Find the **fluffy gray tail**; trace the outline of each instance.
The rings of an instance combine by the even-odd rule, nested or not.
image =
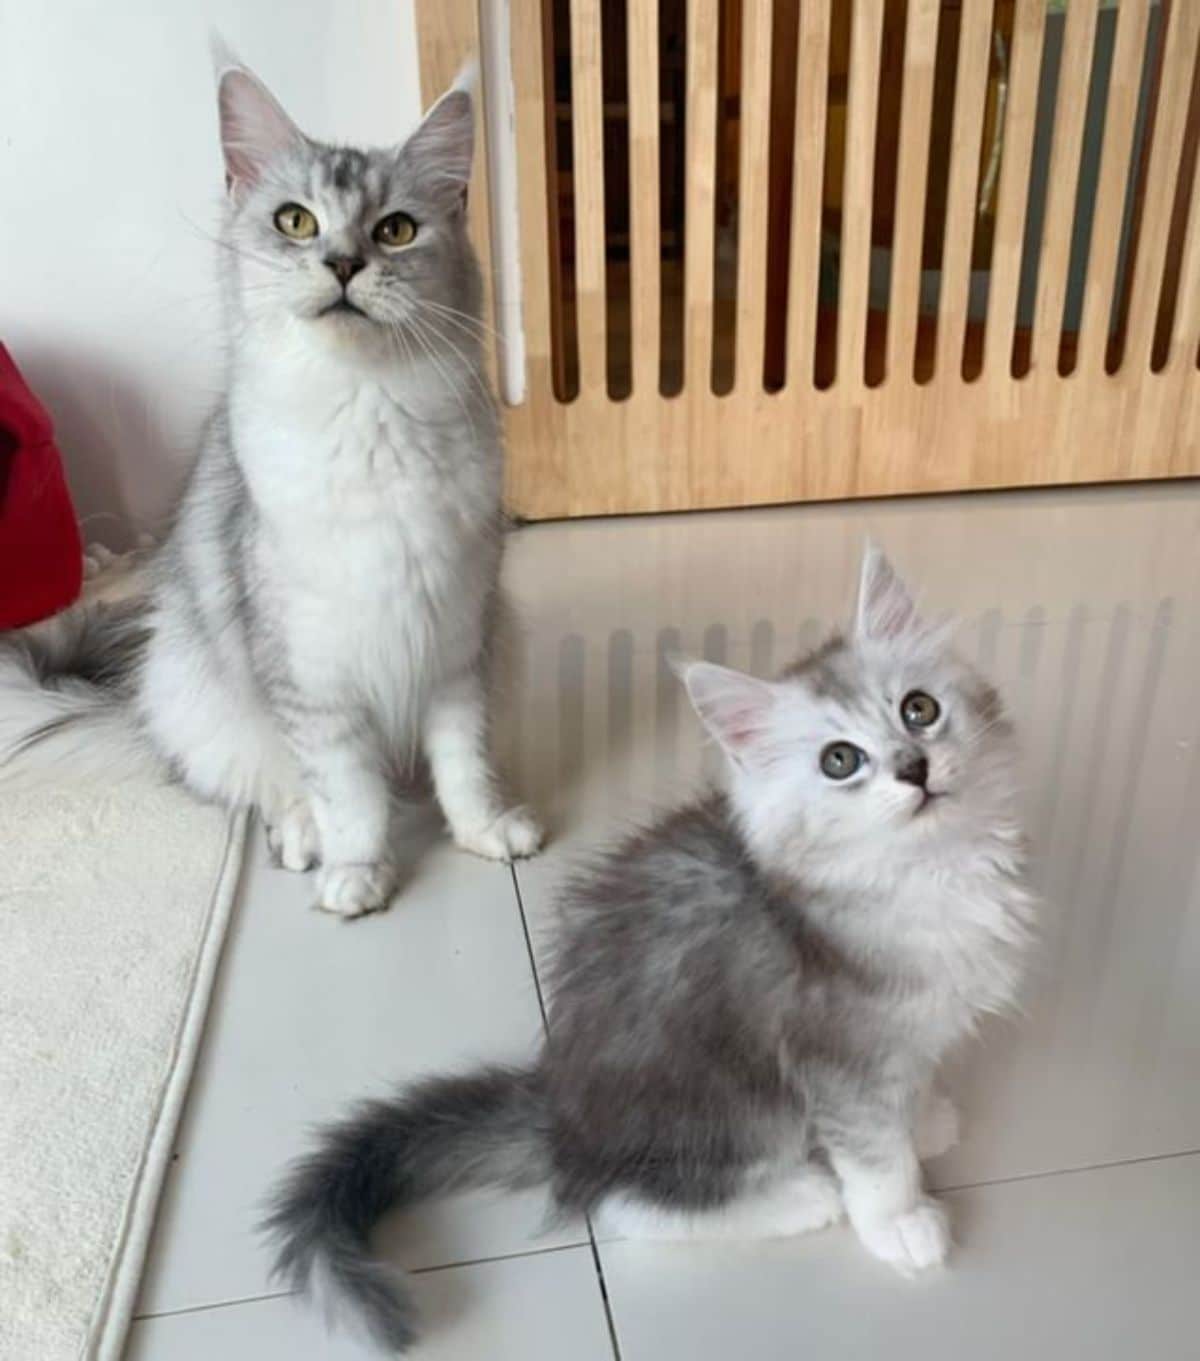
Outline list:
[[[148,636],[143,598],[116,601],[79,604],[44,623],[0,636],[0,783],[5,785],[37,783],[60,771],[74,781],[92,776],[110,780],[153,763],[146,745],[139,741],[128,711],[133,677]]]
[[[328,1292],[333,1309],[346,1308],[362,1322],[376,1342],[393,1353],[407,1349],[416,1337],[414,1308],[400,1274],[371,1257],[369,1236],[385,1213],[452,1190],[486,1186],[526,1188],[547,1180],[550,1172],[541,1082],[536,1071],[493,1067],[468,1076],[433,1079],[414,1086],[395,1099],[365,1103],[347,1119],[321,1132],[316,1150],[293,1165],[274,1196],[264,1226],[277,1245],[274,1273],[299,1293]]]

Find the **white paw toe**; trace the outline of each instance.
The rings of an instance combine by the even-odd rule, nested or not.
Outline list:
[[[307,872],[320,862],[320,844],[315,822],[307,804],[300,803],[289,808],[276,824],[267,826],[267,838],[273,861],[277,866],[293,872]]]
[[[502,814],[490,823],[478,829],[458,829],[455,834],[456,843],[465,850],[488,859],[505,861],[532,856],[540,849],[543,837],[542,829],[533,814],[523,807],[515,807]]]
[[[335,865],[326,869],[323,875],[317,905],[322,910],[350,919],[388,906],[393,890],[393,876],[385,867],[378,865]]]
[[[942,1264],[945,1260],[950,1244],[947,1217],[941,1206],[931,1199],[924,1199],[912,1210],[891,1218],[856,1224],[856,1230],[865,1247],[876,1257],[897,1269],[901,1274],[908,1275]]]

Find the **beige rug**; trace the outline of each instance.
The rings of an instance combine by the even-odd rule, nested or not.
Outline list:
[[[123,1348],[155,1208],[195,1055],[234,894],[246,820],[198,803],[179,790],[146,781],[113,789],[45,790],[27,794],[0,793],[0,1357],[5,1361],[117,1361]]]

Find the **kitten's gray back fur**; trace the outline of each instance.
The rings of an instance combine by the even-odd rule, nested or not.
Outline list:
[[[556,1125],[555,1190],[563,1204],[586,1210],[616,1189],[684,1209],[710,1209],[733,1196],[750,1167],[777,1156],[782,1129],[789,1129],[796,1161],[805,1159],[805,1096],[798,1063],[817,1058],[816,1047],[843,1043],[837,1012],[890,982],[841,954],[805,914],[805,890],[771,881],[754,863],[723,795],[718,793],[666,817],[575,878],[564,894],[562,930],[552,969],[547,1064]]]

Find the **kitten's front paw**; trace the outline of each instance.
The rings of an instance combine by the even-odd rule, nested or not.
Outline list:
[[[353,918],[367,913],[384,909],[388,906],[395,887],[394,875],[388,867],[377,864],[357,865],[357,864],[329,866],[323,874],[317,904],[319,909],[347,918]]]
[[[488,824],[479,828],[457,828],[454,832],[454,839],[461,848],[486,859],[505,861],[529,857],[537,853],[542,844],[543,832],[535,817],[528,809],[519,806],[508,810]]]
[[[289,807],[276,822],[266,824],[266,835],[272,861],[277,867],[296,872],[306,872],[320,863],[320,847],[318,831],[309,806],[304,802],[297,802]]]
[[[943,1264],[950,1245],[947,1217],[943,1208],[931,1198],[924,1198],[911,1210],[893,1217],[856,1222],[854,1226],[860,1240],[871,1254],[894,1267],[903,1275],[909,1276],[919,1271]]]
[[[961,1137],[958,1112],[952,1101],[942,1093],[936,1092],[924,1103],[915,1132],[915,1144],[918,1157],[922,1160],[938,1157],[956,1145]]]

